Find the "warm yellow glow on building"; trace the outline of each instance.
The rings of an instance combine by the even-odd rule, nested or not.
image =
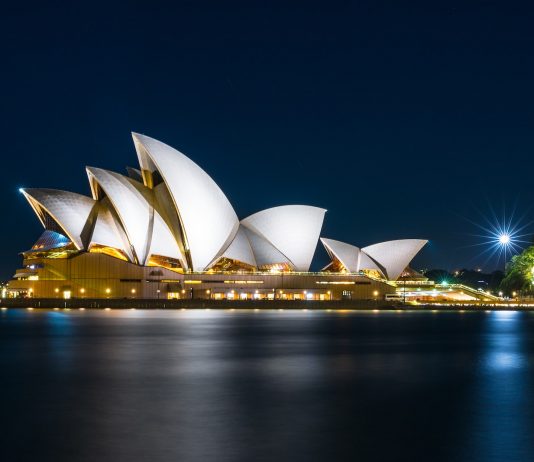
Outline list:
[[[320,284],[339,285],[354,285],[355,283],[355,281],[316,281],[316,284]]]
[[[99,253],[111,256],[115,258],[117,258],[121,260],[128,261],[128,259],[126,255],[120,250],[115,248],[94,244],[90,247],[89,252],[92,253]]]

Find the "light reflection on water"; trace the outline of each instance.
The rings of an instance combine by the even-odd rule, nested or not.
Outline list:
[[[6,460],[74,461],[166,461],[359,460],[506,461],[534,459],[531,434],[534,434],[533,394],[534,317],[523,313],[497,311],[488,313],[309,311],[267,311],[226,310],[148,311],[141,310],[79,311],[9,310],[0,314],[0,390],[4,398],[1,432]]]
[[[497,371],[515,368],[523,367],[525,363],[525,359],[523,355],[518,353],[512,352],[504,352],[496,351],[488,354],[486,361],[486,367],[489,369],[497,370]]]
[[[488,337],[484,358],[485,367],[490,371],[499,371],[514,368],[519,368],[525,365],[527,359],[520,349],[522,340],[520,325],[521,313],[514,311],[495,311],[489,319],[484,336]]]
[[[529,364],[532,360],[532,327],[528,322],[528,314],[513,311],[507,312],[495,311],[487,318],[482,333],[483,342],[480,354],[481,358],[477,375],[472,390],[472,397],[468,405],[469,426],[472,430],[472,436],[468,441],[463,458],[468,459],[476,457],[488,461],[532,460],[534,453],[534,441],[532,437],[533,413],[533,395],[532,371]]]

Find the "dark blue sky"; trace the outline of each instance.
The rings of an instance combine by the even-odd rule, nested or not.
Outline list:
[[[323,235],[362,246],[383,240],[408,237],[429,238],[431,243],[416,260],[416,266],[456,267],[481,265],[480,249],[465,246],[476,243],[477,228],[466,219],[482,222],[484,215],[515,205],[527,223],[532,217],[534,130],[534,9],[526,3],[453,1],[441,2],[264,2],[251,0],[244,2],[155,2],[28,2],[4,8],[0,21],[2,52],[1,88],[2,164],[2,227],[0,233],[0,278],[8,278],[20,263],[19,251],[29,248],[42,231],[36,217],[17,191],[19,187],[51,187],[89,194],[84,165],[120,170],[137,162],[129,131],[138,131],[159,139],[186,153],[214,177],[242,217],[266,207],[297,202],[328,208]],[[316,268],[327,258],[318,247]],[[489,262],[485,269],[493,269],[496,262]],[[525,230],[534,234],[534,224]]]

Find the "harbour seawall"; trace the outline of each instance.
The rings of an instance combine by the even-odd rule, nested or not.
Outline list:
[[[15,308],[34,308],[38,309],[69,308],[103,309],[107,308],[122,309],[227,309],[296,309],[323,310],[327,309],[340,310],[370,310],[374,309],[383,310],[471,310],[480,311],[486,309],[515,310],[534,310],[534,305],[513,303],[464,303],[424,305],[404,304],[397,302],[389,302],[382,300],[335,300],[329,301],[307,300],[234,300],[184,299],[180,300],[154,299],[99,299],[79,298],[66,300],[58,298],[7,298],[0,300],[0,307]]]
[[[105,308],[128,309],[132,308],[143,309],[207,309],[228,309],[232,308],[241,309],[369,309],[391,309],[396,306],[392,303],[382,301],[354,300],[324,301],[302,300],[221,300],[197,299],[184,299],[180,300],[154,299],[70,299],[66,300],[58,298],[7,298],[0,300],[0,306],[4,307],[19,308]]]

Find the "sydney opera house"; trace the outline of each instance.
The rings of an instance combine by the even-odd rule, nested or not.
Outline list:
[[[99,168],[86,167],[92,197],[62,190],[25,188],[20,190],[38,217],[45,230],[32,247],[23,252],[23,267],[17,270],[9,284],[9,297],[69,298],[226,299],[296,299],[319,300],[354,299],[381,299],[396,292],[396,281],[427,241],[418,239],[404,239],[379,243],[362,248],[320,236],[326,209],[304,205],[287,205],[270,208],[240,219],[224,193],[206,172],[182,153],[155,139],[134,133],[133,138],[140,168],[127,168],[127,176]],[[320,240],[332,262],[318,272],[310,272],[310,266]]]

